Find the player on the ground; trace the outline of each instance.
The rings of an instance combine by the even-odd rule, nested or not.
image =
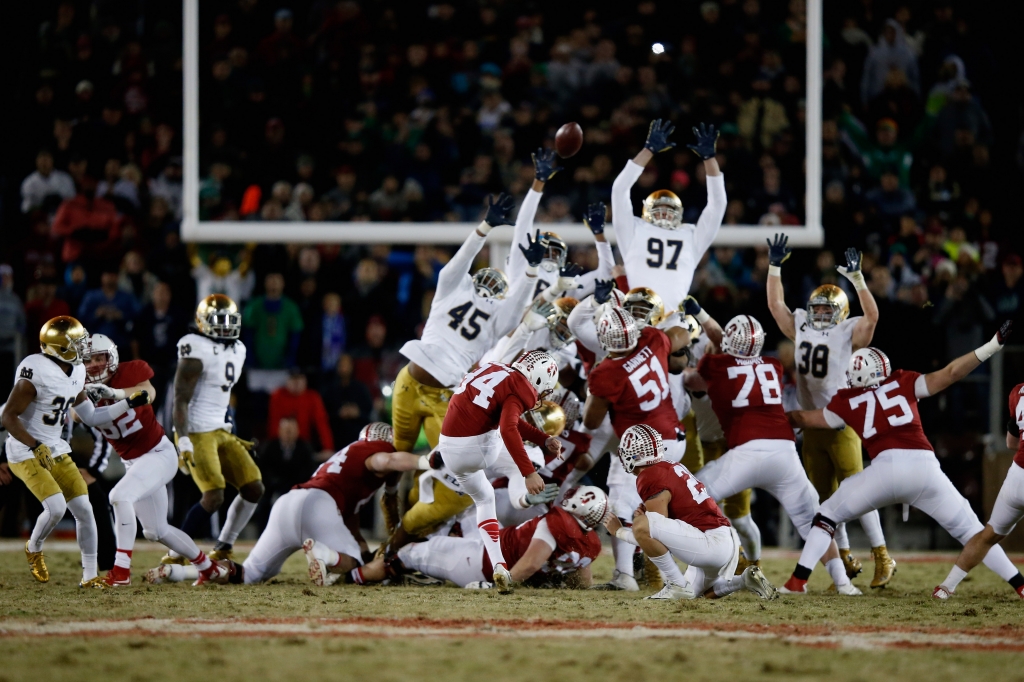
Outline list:
[[[523,259],[519,267],[523,273],[509,272],[516,280],[511,287],[505,274],[495,268],[482,268],[470,277],[468,271],[493,227],[512,224],[510,215],[515,203],[510,196],[501,194],[495,202],[489,198],[489,207],[485,218],[438,274],[437,289],[421,339],[406,342],[399,352],[410,360],[396,377],[392,402],[392,419],[396,449],[400,451],[412,451],[422,426],[431,447],[436,447],[441,426],[454,388],[471,368],[498,340],[516,327],[535,287],[538,267],[543,259],[544,246],[528,237],[516,252]]]
[[[114,565],[104,579],[108,586],[126,586],[131,584],[131,560],[137,532],[136,516],[141,522],[146,539],[161,543],[190,560],[197,570],[197,585],[227,577],[227,570],[211,561],[189,536],[167,523],[168,501],[166,486],[177,472],[177,453],[155,416],[151,404],[133,407],[116,419],[97,425],[97,429],[116,451],[125,465],[126,473],[108,494],[113,511],[117,548]],[[84,390],[99,405],[110,404],[144,390],[151,396],[156,394],[150,380],[155,374],[144,360],[120,362],[118,348],[110,338],[102,334],[92,334],[82,354],[88,382]]]
[[[533,408],[554,389],[557,381],[557,364],[545,351],[526,351],[510,365],[488,364],[467,375],[454,393],[442,427],[439,447],[446,467],[475,504],[478,530],[493,564],[493,581],[502,593],[511,592],[513,583],[498,542],[499,527],[496,519],[494,491],[483,470],[497,462],[501,439],[525,481],[526,492],[534,495],[544,490],[544,484],[524,449],[523,440],[529,440],[556,454],[561,452],[561,443],[522,419],[523,413]]]
[[[676,145],[667,139],[675,129],[671,122],[658,119],[651,123],[644,147],[616,178],[612,188],[612,221],[626,273],[631,287],[648,287],[658,292],[668,310],[676,310],[688,293],[697,267],[704,253],[712,243],[724,218],[727,202],[724,179],[715,157],[718,132],[713,125],[702,124],[692,129],[697,142],[687,146],[704,160],[707,185],[708,201],[696,224],[683,224],[683,205],[674,193],[668,190],[658,190],[645,198],[641,217],[635,217],[630,197],[630,190],[654,155],[672,149]]]
[[[781,276],[781,266],[791,253],[786,235],[776,234],[773,242],[769,242],[768,306],[781,332],[796,344],[797,364],[796,379],[798,400],[801,410],[812,410],[825,407],[838,390],[847,386],[846,367],[853,352],[869,345],[878,321],[878,308],[861,271],[861,255],[854,247],[846,250],[847,266],[837,266],[837,270],[853,284],[864,313],[862,317],[849,317],[849,299],[838,286],[827,284],[819,286],[811,293],[806,309],[790,310],[785,302]],[[863,470],[861,443],[854,430],[849,427],[842,430],[804,429],[803,434],[803,461],[807,475],[816,489],[822,502],[832,495],[843,480]],[[871,588],[884,588],[895,572],[896,563],[888,554],[878,512],[873,509],[860,520],[871,544],[875,565]],[[861,561],[852,555],[845,524],[839,524],[835,538],[848,575],[853,578],[862,571]]]
[[[1010,534],[1024,515],[1024,441],[1021,437],[1021,430],[1024,426],[1024,382],[1015,386],[1009,394],[1009,411],[1011,416],[1006,426],[1006,447],[1016,452],[994,504],[988,523],[966,543],[949,574],[933,591],[933,598],[947,599],[954,594],[956,588],[971,570],[984,560],[990,550]],[[1017,577],[1008,581],[1024,599],[1021,587],[1024,581]]]
[[[232,388],[240,378],[247,350],[240,338],[242,318],[234,301],[222,294],[211,294],[201,301],[196,310],[193,329],[179,340],[177,346],[179,359],[174,380],[173,421],[179,455],[202,494],[201,499],[187,513],[181,529],[192,538],[208,530],[211,516],[223,505],[226,485],[230,484],[239,491],[228,510],[225,522],[210,557],[214,561],[231,558],[233,544],[252,516],[264,491],[261,473],[249,451],[252,445],[233,434],[229,406]],[[171,550],[163,561],[185,565],[190,561]]]
[[[984,528],[969,504],[942,471],[933,449],[923,430],[917,404],[920,399],[934,395],[961,379],[1002,349],[1010,334],[1012,322],[1005,322],[991,340],[977,349],[954,360],[942,369],[926,374],[902,370],[893,371],[887,355],[871,347],[854,352],[847,367],[851,388],[840,389],[825,408],[810,411],[797,411],[789,413],[793,426],[841,429],[850,424],[863,440],[872,461],[869,467],[845,480],[817,512],[798,564],[782,591],[803,594],[816,557],[828,549],[837,524],[859,517],[870,510],[897,504],[910,504],[930,516],[957,540],[965,544]],[[999,546],[993,546],[983,562],[1024,597],[1024,580]]]
[[[88,343],[88,332],[78,320],[69,316],[58,316],[47,321],[39,331],[40,353],[29,355],[18,365],[14,386],[0,416],[3,427],[9,432],[4,449],[11,472],[23,481],[43,507],[25,546],[25,552],[33,577],[40,582],[48,582],[50,577],[42,551],[42,545],[69,509],[75,518],[77,538],[81,550],[83,573],[80,587],[105,589],[106,583],[97,574],[98,535],[94,513],[88,499],[87,485],[71,456],[71,447],[65,435],[70,408],[74,407],[80,420],[88,426],[96,426],[119,418],[130,410],[148,403],[149,393],[140,391],[107,407],[95,408],[85,393],[86,374],[83,359]]]
[[[558,579],[576,573],[584,587],[591,584],[590,563],[599,556],[601,549],[600,539],[594,529],[607,514],[608,500],[601,488],[584,486],[570,491],[561,505],[518,526],[501,529],[499,536],[500,547],[504,557],[512,565],[509,572],[512,582],[522,582],[536,576]],[[488,580],[494,558],[476,537],[435,536],[426,541],[405,546],[392,558],[379,557],[357,571],[364,582],[376,582],[401,576],[408,571],[416,570],[437,579],[450,581],[461,587],[477,589],[490,589],[496,585]]]
[[[760,323],[749,315],[734,316],[724,330],[691,297],[687,301],[687,312],[694,315],[713,344],[723,352],[704,354],[696,371],[688,369],[687,386],[693,391],[706,391],[711,398],[712,406],[727,437],[728,452],[701,468],[699,477],[715,500],[723,499],[750,488],[760,488],[773,495],[787,512],[802,538],[806,538],[819,505],[817,493],[806,476],[796,451],[793,432],[782,406],[782,366],[778,359],[760,356],[765,336]],[[826,565],[839,593],[848,597],[861,594],[848,577],[834,543],[824,547],[818,556]]]
[[[545,465],[538,471],[545,480],[558,484],[559,491],[554,503],[558,504],[567,494],[569,490],[577,487],[582,479],[593,467],[595,462],[591,452],[592,436],[580,430],[579,422],[582,416],[580,402],[576,395],[566,388],[557,388],[549,397],[551,401],[559,405],[563,409],[565,428],[558,437],[562,444],[562,451],[559,456],[547,454]]]
[[[748,566],[741,575],[735,575],[740,540],[701,482],[681,464],[667,461],[662,437],[652,426],[640,424],[629,428],[621,438],[618,455],[625,470],[636,475],[636,484],[642,504],[635,512],[632,529],[625,528],[613,514],[606,519],[606,527],[614,536],[641,547],[661,573],[665,587],[646,599],[720,598],[745,588],[764,599],[776,599],[778,593],[757,566]],[[674,559],[678,559],[689,565],[685,575],[681,573]]]

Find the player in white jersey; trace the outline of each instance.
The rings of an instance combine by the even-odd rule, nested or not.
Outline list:
[[[97,555],[98,535],[94,514],[88,499],[87,485],[72,458],[70,445],[65,437],[70,408],[74,407],[80,420],[88,426],[98,426],[118,418],[133,408],[149,404],[148,392],[140,391],[107,407],[95,408],[84,392],[86,373],[83,360],[89,334],[77,319],[66,315],[50,319],[41,329],[39,336],[41,353],[27,356],[17,368],[15,385],[3,409],[1,420],[9,435],[5,445],[5,454],[11,470],[39,500],[43,509],[24,548],[33,576],[38,582],[48,582],[49,574],[42,552],[42,545],[68,509],[75,518],[83,568],[82,587],[105,589],[106,585],[97,574]]]
[[[615,180],[612,189],[612,220],[630,287],[648,287],[658,292],[668,310],[676,310],[688,294],[695,271],[704,253],[712,243],[724,218],[727,202],[724,179],[714,154],[718,133],[714,126],[701,125],[693,130],[697,142],[687,146],[705,161],[708,201],[696,224],[683,224],[683,207],[677,196],[669,190],[657,190],[644,201],[641,218],[634,216],[629,192],[654,154],[672,149],[676,144],[667,140],[675,128],[670,122],[658,119],[651,123],[644,149],[631,160]]]
[[[853,247],[846,251],[847,266],[838,266],[837,270],[853,284],[864,313],[862,317],[849,317],[849,299],[842,289],[832,284],[824,284],[812,291],[806,309],[790,310],[785,302],[780,267],[790,254],[787,235],[776,234],[773,242],[769,242],[769,274],[767,284],[768,306],[782,333],[796,344],[796,374],[797,394],[800,410],[812,410],[824,408],[839,390],[848,386],[846,370],[852,353],[870,344],[879,316],[877,305],[865,282],[861,269],[861,254]],[[861,442],[855,431],[848,426],[842,430],[824,429],[804,429],[802,451],[805,469],[822,503],[834,493],[842,481],[863,470]],[[871,588],[882,588],[891,580],[896,564],[888,554],[878,512],[872,509],[860,519],[872,547],[875,567]],[[854,577],[862,571],[861,562],[852,555],[845,523],[836,528],[835,539],[849,577]]]
[[[217,543],[209,556],[214,561],[230,559],[233,544],[250,519],[264,491],[261,474],[250,453],[253,444],[232,434],[232,424],[228,414],[232,388],[239,380],[246,357],[246,347],[240,339],[241,316],[234,301],[222,294],[212,294],[201,301],[196,311],[193,331],[180,339],[177,346],[179,358],[174,384],[173,421],[176,434],[176,445],[183,462],[202,494],[202,499],[189,510],[181,529],[193,538],[207,528],[210,518],[223,504],[226,485],[230,484],[239,491],[230,506]],[[188,559],[170,551],[163,561],[188,565]]]
[[[515,223],[512,247],[507,262],[507,269],[513,287],[525,271],[527,264],[521,252],[515,246],[528,247],[528,235],[534,234],[534,221],[545,185],[562,168],[556,166],[555,151],[541,148],[532,155],[535,171],[535,179],[521,206]],[[606,208],[603,203],[595,203],[588,206],[584,221],[593,233],[598,256],[598,269],[580,276],[576,289],[566,294],[579,300],[594,293],[594,282],[598,279],[609,279],[614,262],[612,250],[604,234]],[[543,291],[555,284],[559,277],[559,271],[567,264],[568,246],[555,232],[545,231],[540,233],[540,241],[545,250],[545,256],[538,271],[531,297],[535,298]]]

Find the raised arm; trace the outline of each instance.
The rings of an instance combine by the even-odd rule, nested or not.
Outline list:
[[[1012,321],[1005,321],[990,341],[971,352],[957,358],[941,369],[924,375],[927,389],[927,395],[934,395],[965,377],[981,364],[990,358],[1001,350],[1012,333]],[[918,398],[927,397],[918,394]]]
[[[701,124],[692,129],[697,143],[686,145],[703,160],[706,176],[708,198],[706,205],[697,221],[695,239],[697,240],[698,250],[701,254],[711,246],[721,226],[727,207],[727,198],[723,176],[716,158],[716,145],[719,132],[714,125]]]
[[[694,297],[689,296],[683,301],[684,313],[687,315],[691,315],[700,323],[708,337],[709,341],[717,348],[721,348],[721,344],[723,331],[719,324],[705,311],[702,308]]]
[[[509,276],[514,283],[526,269],[526,262],[521,251],[515,247],[519,245],[528,247],[528,236],[534,232],[534,222],[545,185],[562,168],[555,165],[555,154],[553,150],[545,150],[541,148],[532,155],[535,171],[535,179],[520,208],[515,221],[512,246],[510,250],[507,267]]]
[[[609,280],[614,262],[614,256],[610,245],[607,241],[604,232],[607,208],[603,202],[597,202],[589,205],[584,216],[584,222],[591,231],[594,236],[598,259],[598,266],[595,270],[582,275],[578,278],[579,288],[574,292],[569,292],[574,298],[582,299],[594,293],[595,285],[598,280]]]
[[[781,264],[791,256],[791,250],[788,246],[788,235],[776,233],[773,241],[768,241],[769,251],[769,271],[767,281],[767,293],[768,307],[780,330],[788,339],[795,340],[795,320],[793,312],[786,305],[784,297],[784,288],[781,281]]]
[[[567,325],[579,343],[592,352],[596,353],[601,349],[597,335],[594,320],[594,315],[597,307],[594,296],[588,296],[571,311],[567,319]],[[595,280],[595,286],[600,286],[602,282],[610,282],[610,280]]]
[[[535,288],[538,268],[544,256],[544,248],[540,243],[540,234],[538,229],[533,240],[527,235],[526,246],[521,244],[513,246],[513,250],[517,250],[523,255],[523,266],[525,270],[525,276],[514,276],[509,273],[511,279],[513,283],[505,300],[501,302],[501,313],[493,317],[495,325],[495,336],[504,336],[516,328],[520,322],[523,314],[531,300],[531,295]]]
[[[512,225],[509,217],[514,206],[514,201],[511,196],[502,193],[495,202],[492,197],[488,197],[488,209],[485,219],[480,224],[467,238],[463,244],[439,273],[437,287],[439,296],[457,286],[463,277],[467,276],[472,263],[482,248],[490,229],[499,225]]]
[[[629,250],[634,230],[634,215],[630,195],[631,189],[642,173],[644,168],[656,153],[666,151],[675,147],[675,143],[669,142],[668,137],[675,130],[671,122],[655,119],[650,125],[644,148],[632,160],[627,162],[625,167],[613,182],[611,197],[612,203],[612,220],[621,253],[625,253]]]
[[[870,345],[879,317],[878,307],[872,294],[867,286],[861,269],[862,259],[862,254],[854,248],[847,248],[846,255],[847,266],[837,266],[837,270],[853,284],[864,314],[857,323],[852,336],[852,346],[855,351]]]

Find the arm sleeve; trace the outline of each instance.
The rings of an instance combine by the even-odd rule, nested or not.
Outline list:
[[[845,428],[846,424],[842,418],[833,412],[831,412],[827,407],[822,409],[823,416],[827,424],[832,428],[838,430]]]
[[[596,326],[593,322],[593,318],[596,308],[593,296],[589,296],[571,311],[567,320],[567,325],[576,338],[578,342],[591,351],[597,353],[600,349],[600,345],[596,331]]]
[[[546,519],[543,518],[538,522],[531,540],[540,540],[546,543],[551,549],[553,552],[557,547],[557,543],[552,533],[551,532]]]
[[[526,246],[526,236],[532,233],[534,226],[534,222],[541,198],[543,194],[530,189],[527,193],[517,215],[508,259],[507,272],[513,283],[523,277],[527,264],[519,245]]]
[[[629,285],[627,275],[623,274],[615,278],[616,286],[620,291],[624,292],[628,292],[630,288]]]
[[[503,403],[499,426],[500,435],[521,474],[525,477],[534,473],[535,469],[525,450],[520,432],[521,415],[524,410],[520,401],[514,397],[509,397]]]
[[[538,445],[543,445],[549,437],[546,433],[521,418],[517,424],[520,436],[524,439]]]
[[[437,291],[438,299],[453,289],[463,277],[468,276],[468,272],[473,261],[484,245],[486,238],[482,236],[474,229],[460,248],[438,274]]]
[[[596,279],[607,280],[611,279],[611,271],[614,264],[614,258],[611,245],[606,242],[595,242],[598,256],[598,268],[582,275],[578,279],[579,288],[574,291],[570,290],[568,294],[578,299],[582,299],[594,293]]]
[[[922,374],[917,376],[914,383],[914,392],[917,399],[928,398],[931,394],[927,385],[927,381],[925,375]]]
[[[87,426],[94,427],[106,424],[123,415],[129,410],[127,400],[121,400],[109,406],[96,408],[90,400],[86,399],[85,401],[73,407],[81,422]]]
[[[612,221],[621,254],[628,251],[634,230],[634,221],[635,217],[630,197],[630,190],[645,169],[630,159],[614,181],[611,194],[612,212]]]
[[[725,188],[724,175],[720,174],[716,176],[707,176],[707,185],[708,201],[697,222],[695,237],[698,249],[697,261],[710,246],[716,237],[724,218],[727,205],[727,197]]]
[[[313,409],[316,426],[318,432],[321,450],[334,451],[333,436],[324,404],[320,396],[314,393],[313,395]]]
[[[524,275],[514,279],[507,298],[502,302],[499,310],[495,317],[495,336],[504,336],[520,324],[524,313],[531,300],[531,293],[536,285],[537,278]]]

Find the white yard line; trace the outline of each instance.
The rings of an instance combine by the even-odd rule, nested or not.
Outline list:
[[[836,632],[829,634],[778,634],[740,630],[721,630],[697,628],[653,628],[644,626],[587,628],[530,627],[518,624],[514,627],[486,624],[479,626],[411,626],[314,620],[277,622],[251,621],[197,621],[166,619],[142,619],[105,621],[59,622],[0,621],[0,638],[31,636],[187,636],[214,635],[247,637],[310,636],[427,637],[504,637],[528,639],[547,638],[582,639],[607,638],[625,640],[657,638],[670,639],[722,638],[728,640],[771,641],[816,647],[867,650],[910,647],[1024,650],[1024,643],[1020,638],[952,633],[932,633],[921,631]]]

